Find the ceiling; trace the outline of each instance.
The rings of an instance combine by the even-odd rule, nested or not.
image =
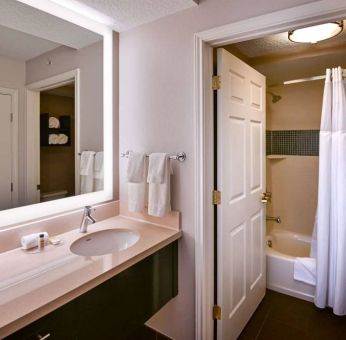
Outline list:
[[[61,45],[65,45],[72,48],[79,49],[88,46],[101,40],[102,36],[59,18],[26,5],[18,1],[8,0],[0,0],[0,22],[2,26],[34,36]]]
[[[321,75],[325,73],[326,68],[338,66],[346,67],[346,29],[342,33],[331,39],[316,44],[294,43],[289,40],[287,32],[282,33],[230,45],[225,47],[229,51],[256,69],[267,77],[267,84],[273,84],[280,83],[287,80]],[[343,24],[346,26],[346,20]]]
[[[91,7],[113,19],[113,29],[119,32],[127,30],[172,14],[182,10],[184,10],[197,5],[199,0],[78,0],[79,2]]]
[[[60,46],[59,44],[43,39],[18,31],[2,26],[0,26],[0,55],[5,57],[14,59],[22,61],[26,61],[45,53]]]

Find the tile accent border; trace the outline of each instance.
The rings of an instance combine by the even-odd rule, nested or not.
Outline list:
[[[278,130],[274,131],[266,130],[266,149],[267,155],[287,155],[310,156],[319,156],[319,130]]]

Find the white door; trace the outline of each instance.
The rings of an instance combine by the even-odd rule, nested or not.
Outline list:
[[[12,208],[12,141],[11,112],[12,114],[12,96],[8,94],[4,94],[0,92],[0,161],[0,210]]]
[[[222,310],[222,316],[218,324],[218,339],[236,339],[246,324],[264,296],[266,287],[265,268],[265,249],[264,245],[265,209],[261,200],[262,194],[265,190],[265,101],[266,81],[264,76],[225,50],[220,48],[217,52],[217,62],[218,74],[221,79],[221,86],[217,93],[217,144],[217,178],[218,188],[221,192],[221,203],[217,208],[218,266],[218,283],[217,288],[218,302]]]

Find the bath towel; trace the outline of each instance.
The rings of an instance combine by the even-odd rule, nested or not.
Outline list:
[[[98,152],[95,154],[94,163],[94,191],[98,191],[103,190],[104,186],[103,182],[104,177],[103,152],[101,151],[102,152]]]
[[[81,194],[88,193],[93,191],[94,166],[94,160],[95,152],[93,151],[83,151],[81,155],[80,168],[80,180],[81,178],[80,186],[80,190]]]
[[[148,175],[147,180],[149,184],[148,213],[150,215],[160,217],[164,217],[167,213],[171,211],[171,206],[170,197],[171,193],[170,186],[170,178],[172,171],[169,155],[164,153],[154,153],[149,156],[149,164]]]
[[[58,118],[54,117],[50,117],[49,120],[48,125],[49,123],[49,128],[60,128],[60,122]]]
[[[49,134],[48,141],[49,144],[52,145],[58,144],[59,140],[58,134]]]
[[[145,154],[141,153],[134,152],[130,151],[129,154],[127,168],[127,181],[131,183],[138,183],[143,181],[144,173],[145,169],[144,164],[146,156]]]
[[[141,153],[130,152],[128,162],[127,172],[128,188],[128,210],[132,212],[140,212],[144,210],[145,206],[145,199],[146,185],[145,181],[146,167],[146,158],[145,154]]]
[[[316,285],[316,259],[309,257],[297,257],[294,262],[294,279],[314,286]]]

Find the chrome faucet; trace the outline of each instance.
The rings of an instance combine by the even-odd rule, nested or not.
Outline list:
[[[266,216],[266,221],[274,221],[279,224],[281,223],[281,219],[278,215],[277,217]]]
[[[88,225],[91,224],[95,223],[96,221],[91,215],[91,210],[92,212],[91,206],[86,206],[84,209],[84,211],[82,221],[80,227],[80,232],[82,233],[86,233],[87,231]]]

